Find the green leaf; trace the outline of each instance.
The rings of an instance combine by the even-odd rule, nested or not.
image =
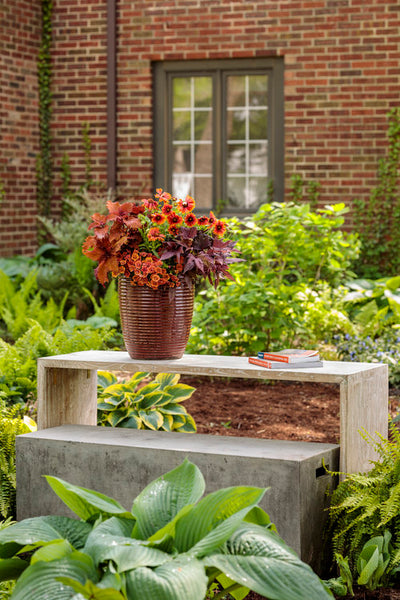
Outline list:
[[[68,507],[82,519],[86,520],[99,513],[110,516],[117,515],[129,518],[131,515],[115,500],[101,493],[71,484],[59,478],[49,476],[45,476],[47,481],[53,490]]]
[[[33,564],[39,561],[43,561],[47,562],[59,559],[69,555],[73,551],[73,547],[65,540],[61,539],[49,542],[37,550],[32,557],[31,564]]]
[[[169,394],[164,391],[158,390],[145,394],[142,400],[138,404],[138,408],[145,410],[158,405],[163,402],[168,403],[170,400]]]
[[[95,586],[92,582],[88,581],[84,585],[72,578],[63,576],[57,578],[61,583],[72,588],[77,593],[90,600],[125,600],[125,597],[118,590],[111,588],[102,588]]]
[[[188,414],[186,414],[185,422],[182,424],[177,424],[176,429],[176,430],[180,432],[190,433],[194,433],[198,430],[197,429],[195,422],[192,416]]]
[[[121,427],[125,428],[140,429],[142,428],[142,419],[134,414],[130,414],[130,416],[126,418],[119,422],[118,426]]]
[[[99,386],[103,388],[105,388],[117,382],[117,380],[116,376],[112,373],[105,371],[98,371],[97,374],[97,381]]]
[[[247,510],[241,514],[241,519],[245,518],[245,514],[259,502],[263,496],[266,490],[262,488],[246,486],[235,486],[222,489],[207,495],[193,508],[193,510],[177,522],[176,529],[175,543],[180,552],[186,552],[194,546],[212,530],[216,528],[220,523],[236,513],[238,513],[243,509]]]
[[[14,580],[18,578],[21,574],[28,566],[29,563],[19,558],[9,558],[5,559],[0,559],[0,582],[5,581]]]
[[[328,593],[322,583],[309,566],[304,563],[274,534],[255,525],[243,524],[225,545],[224,554],[213,554],[204,558],[203,563],[208,567],[215,567],[231,579],[263,596],[280,600],[332,600],[332,596]]]
[[[179,374],[162,373],[158,373],[155,378],[155,381],[159,383],[162,390],[168,386],[171,386],[175,385],[179,382],[180,376]]]
[[[68,600],[72,599],[75,593],[71,588],[64,585],[57,579],[60,577],[70,577],[84,584],[87,579],[97,582],[97,575],[93,567],[78,559],[74,559],[70,557],[50,562],[39,562],[28,567],[22,574],[18,580],[12,595],[13,600],[43,600],[46,598],[60,600]]]
[[[33,517],[14,524],[0,531],[0,544],[6,544],[12,542],[14,542],[23,546],[36,544],[40,542],[48,542],[62,537],[59,532],[46,522],[45,517]]]
[[[184,558],[182,557],[171,561],[153,569],[142,567],[126,573],[126,583],[127,595],[130,600],[204,600],[207,589],[207,577],[203,566],[200,562],[193,558],[188,557]]]
[[[179,511],[187,505],[197,502],[204,492],[205,486],[204,477],[196,465],[185,459],[181,465],[158,478],[149,484],[134,501],[131,511],[137,520],[133,535],[141,539],[147,539],[167,524],[177,515]]]
[[[171,395],[173,402],[181,402],[190,398],[195,391],[195,388],[185,384],[178,384],[173,386],[169,386],[165,388],[165,392]]]
[[[148,411],[140,410],[139,415],[142,421],[146,428],[154,430],[158,430],[162,427],[163,421],[163,417],[161,413],[155,410]]]

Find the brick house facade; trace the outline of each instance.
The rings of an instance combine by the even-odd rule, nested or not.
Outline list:
[[[350,202],[355,198],[367,198],[376,181],[377,163],[386,150],[387,114],[391,108],[400,105],[400,8],[398,0],[260,0],[103,0],[54,0],[53,25],[53,105],[52,138],[56,190],[60,183],[59,167],[64,153],[69,154],[74,184],[83,183],[85,171],[82,126],[89,123],[93,178],[106,184],[116,184],[119,192],[139,197],[166,182],[153,180],[160,131],[154,131],[154,66],[169,61],[227,61],[231,64],[244,59],[280,59],[284,65],[282,118],[284,182],[287,192],[291,176],[296,172],[308,181],[314,179],[321,183],[320,203]],[[1,123],[0,178],[6,192],[0,210],[0,255],[34,252],[35,248],[35,156],[38,151],[38,88],[36,78],[36,58],[40,43],[40,0],[14,0],[13,4],[2,1],[0,17],[0,111]],[[115,8],[115,72],[112,68],[112,19]],[[110,121],[115,100],[115,125]]]

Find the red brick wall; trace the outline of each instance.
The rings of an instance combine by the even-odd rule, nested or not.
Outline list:
[[[107,115],[107,15],[106,0],[55,0],[53,12],[53,42],[52,46],[53,74],[52,86],[53,94],[53,122],[52,129],[53,139],[55,188],[60,181],[60,165],[64,154],[69,154],[72,177],[72,186],[76,187],[85,183],[85,154],[82,130],[85,123],[90,125],[89,137],[91,141],[92,177],[96,180],[105,183],[107,170],[107,139],[106,135]]]
[[[7,256],[19,253],[32,253],[36,246],[36,192],[35,157],[38,151],[38,123],[37,108],[38,104],[36,66],[36,59],[40,41],[40,1],[24,0],[13,0],[13,2],[1,2],[0,15],[0,179],[5,191],[5,197],[0,206],[0,256]]]
[[[196,59],[263,56],[283,56],[285,61],[285,169],[287,190],[292,173],[300,173],[306,180],[315,179],[322,184],[321,202],[350,202],[354,197],[367,198],[376,181],[377,162],[386,149],[387,112],[400,103],[400,13],[398,0],[213,0],[117,0],[118,46],[117,64],[118,72],[118,186],[127,193],[140,196],[152,189],[152,83],[151,60]],[[105,183],[107,150],[106,127],[106,0],[54,0],[53,84],[54,102],[53,144],[56,172],[65,152],[70,155],[74,184],[83,183],[85,174],[82,128],[84,121],[89,123],[92,143],[93,177]],[[35,87],[32,48],[37,42],[38,17],[31,1],[16,0],[7,10],[8,17],[0,29],[0,36],[9,35],[11,46],[6,59],[14,59],[15,65],[6,64],[1,70],[9,93],[2,93],[1,111],[8,102],[7,118],[12,120],[7,129],[8,139],[1,149],[1,169],[14,160],[19,162],[7,176],[7,186],[12,188],[14,207],[23,199],[31,211],[34,200],[32,170],[37,144]],[[13,32],[24,28],[24,18],[30,31],[25,34],[23,58]],[[18,226],[21,236],[19,243],[23,249],[28,242],[27,232]],[[7,210],[0,213],[2,231]],[[0,254],[10,249],[0,241]],[[20,115],[16,106],[24,107],[25,113]]]
[[[400,103],[400,13],[398,0],[269,0],[249,2],[245,0],[171,0],[161,3],[156,0],[119,0],[119,45],[118,50],[119,98],[119,180],[137,192],[151,184],[152,164],[151,61],[169,59],[196,59],[263,56],[285,56],[285,169],[287,190],[293,173],[298,173],[308,180],[314,178],[322,183],[321,202],[351,201],[355,197],[367,197],[374,184],[378,159],[385,152],[388,110]]]

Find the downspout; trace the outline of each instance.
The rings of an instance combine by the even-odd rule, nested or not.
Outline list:
[[[116,61],[116,0],[107,0],[107,189],[115,191],[117,184],[117,131],[116,127],[117,113],[117,92]]]

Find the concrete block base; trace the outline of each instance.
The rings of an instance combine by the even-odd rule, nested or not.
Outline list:
[[[269,487],[261,504],[276,525],[281,536],[295,551],[319,573],[322,569],[322,533],[327,503],[327,491],[333,487],[333,479],[324,471],[323,462],[330,470],[337,471],[339,463],[339,446],[328,444],[172,433],[154,431],[96,427],[79,425],[65,425],[18,436],[16,444],[17,490],[17,520],[33,516],[52,514],[73,515],[47,485],[43,475],[57,476],[77,485],[96,490],[116,499],[129,511],[133,500],[149,482],[180,464],[186,456],[199,467],[206,479],[206,493],[233,485],[246,485]]]

